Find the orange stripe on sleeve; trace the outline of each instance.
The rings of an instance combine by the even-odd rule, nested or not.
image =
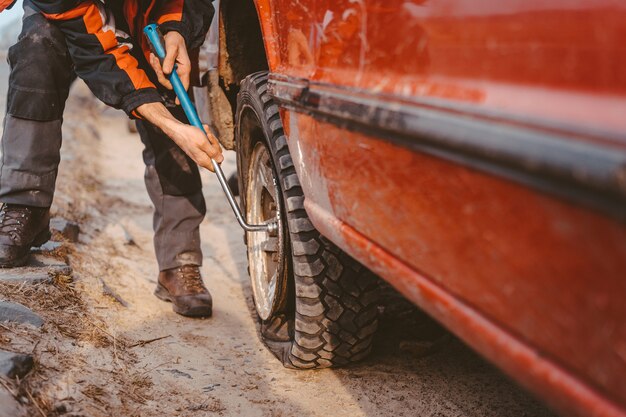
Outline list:
[[[94,5],[87,2],[80,4],[75,8],[62,13],[50,14],[42,13],[45,17],[51,20],[68,20],[84,16],[88,9]]]
[[[104,30],[103,23],[103,19],[96,3],[88,1],[79,4],[77,7],[66,12],[55,14],[44,14],[45,17],[51,20],[68,20],[82,17],[88,34],[94,35],[98,40],[106,54],[114,56],[118,67],[122,70],[127,73],[135,89],[147,88],[154,87],[154,84],[150,81],[145,72],[138,67],[138,62],[129,52],[128,46],[124,45],[120,45],[113,30]]]
[[[1,12],[11,5],[13,1],[14,0],[0,0],[0,12]]]
[[[156,23],[161,24],[170,21],[181,21],[184,3],[184,0],[167,0],[161,8],[159,17]]]
[[[103,26],[102,17],[98,8],[94,3],[91,3],[83,17],[88,33],[95,35],[106,53],[114,56],[118,67],[122,70],[126,72],[130,79],[136,89],[154,87],[154,85],[148,78],[145,72],[138,67],[138,62],[129,52],[128,46],[119,44],[113,30],[103,30]]]

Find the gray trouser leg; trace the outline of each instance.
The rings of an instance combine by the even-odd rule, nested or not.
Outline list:
[[[26,1],[22,31],[16,44],[9,49],[8,58],[11,68],[7,98],[7,113],[5,119],[1,145],[2,155],[0,162],[0,202],[19,204],[42,207],[49,207],[52,202],[60,157],[62,116],[70,85],[74,78],[71,63],[63,34],[40,14],[34,12]]]
[[[51,207],[60,155],[61,137],[61,119],[47,122],[22,119],[7,114],[4,123],[4,130],[1,143],[2,155],[0,163],[0,202],[41,207]]]
[[[206,209],[199,172],[195,163],[170,139],[159,130],[147,122],[138,121],[137,127],[145,147],[144,154],[144,161],[146,165],[145,178],[146,188],[155,208],[153,221],[154,233],[154,244],[160,271],[186,265],[202,265],[202,260],[199,227],[206,213]],[[176,117],[186,121],[180,107],[171,110]]]

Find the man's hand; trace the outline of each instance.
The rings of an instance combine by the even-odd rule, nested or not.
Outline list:
[[[204,125],[205,133],[193,126],[180,123],[182,125],[177,127],[176,131],[170,136],[188,156],[194,160],[198,165],[215,172],[211,161],[213,159],[220,164],[223,160],[223,155],[218,140],[210,132],[207,125]]]
[[[214,171],[211,161],[213,159],[220,164],[223,160],[223,155],[218,140],[210,132],[207,126],[204,125],[205,133],[195,127],[183,123],[174,118],[173,116],[162,103],[147,103],[138,107],[137,110],[145,119],[159,128],[168,136],[192,159],[201,167]]]
[[[175,64],[177,67],[177,72],[186,91],[188,89],[190,81],[191,65],[184,38],[178,32],[170,31],[164,37],[166,56],[161,67],[159,60],[154,54],[150,53],[150,63],[156,74],[160,83],[167,88],[171,90],[173,88],[166,76],[172,73]]]

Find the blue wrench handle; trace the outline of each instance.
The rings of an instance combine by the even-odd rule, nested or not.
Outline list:
[[[167,77],[171,83],[174,91],[179,100],[184,111],[191,125],[192,125],[204,131],[204,129],[196,110],[176,71],[176,67]],[[153,52],[162,63],[165,58],[166,52],[163,43],[163,38],[156,24],[150,24],[145,27],[143,31],[149,42]]]

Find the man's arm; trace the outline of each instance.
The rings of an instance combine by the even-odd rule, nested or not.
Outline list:
[[[130,115],[139,106],[146,103],[160,102],[161,98],[155,87],[137,61],[129,52],[130,45],[119,41],[114,28],[106,26],[106,12],[100,1],[88,0],[81,2],[70,0],[34,0],[35,5],[41,10],[45,17],[54,22],[64,34],[78,76],[85,81],[95,95],[105,103],[113,107],[122,109]]]
[[[188,50],[199,47],[203,42],[210,25],[214,11],[211,0],[164,0],[157,12],[157,22],[161,31],[164,35],[166,55],[162,65],[154,55],[150,54],[150,63],[158,77],[159,82],[167,88],[172,90],[172,86],[165,76],[173,70],[175,65],[184,87],[188,90],[191,67]],[[208,139],[199,140],[196,136],[200,131],[195,127],[183,124],[172,117],[167,117],[167,110],[164,106],[151,104],[139,107],[138,112],[145,118],[159,127],[171,138],[199,165],[213,171],[212,158],[220,164],[223,160],[220,146],[218,141],[205,126],[206,135]]]
[[[195,128],[177,121],[165,107],[156,89],[136,60],[129,52],[129,46],[119,42],[114,29],[104,26],[103,17],[107,15],[99,2],[92,0],[80,2],[73,0],[34,0],[35,4],[49,20],[53,21],[63,31],[77,73],[87,84],[95,95],[108,105],[125,110],[128,114],[137,117],[141,116],[161,129],[191,157],[199,165],[212,170],[209,157],[222,162],[221,150],[214,137]]]
[[[205,133],[193,126],[178,121],[167,109],[162,103],[149,103],[139,106],[137,110],[143,118],[152,123],[159,128],[169,137],[191,158],[199,165],[214,172],[211,160],[212,159],[219,163],[223,162],[223,158],[218,140],[211,133],[205,124]]]

